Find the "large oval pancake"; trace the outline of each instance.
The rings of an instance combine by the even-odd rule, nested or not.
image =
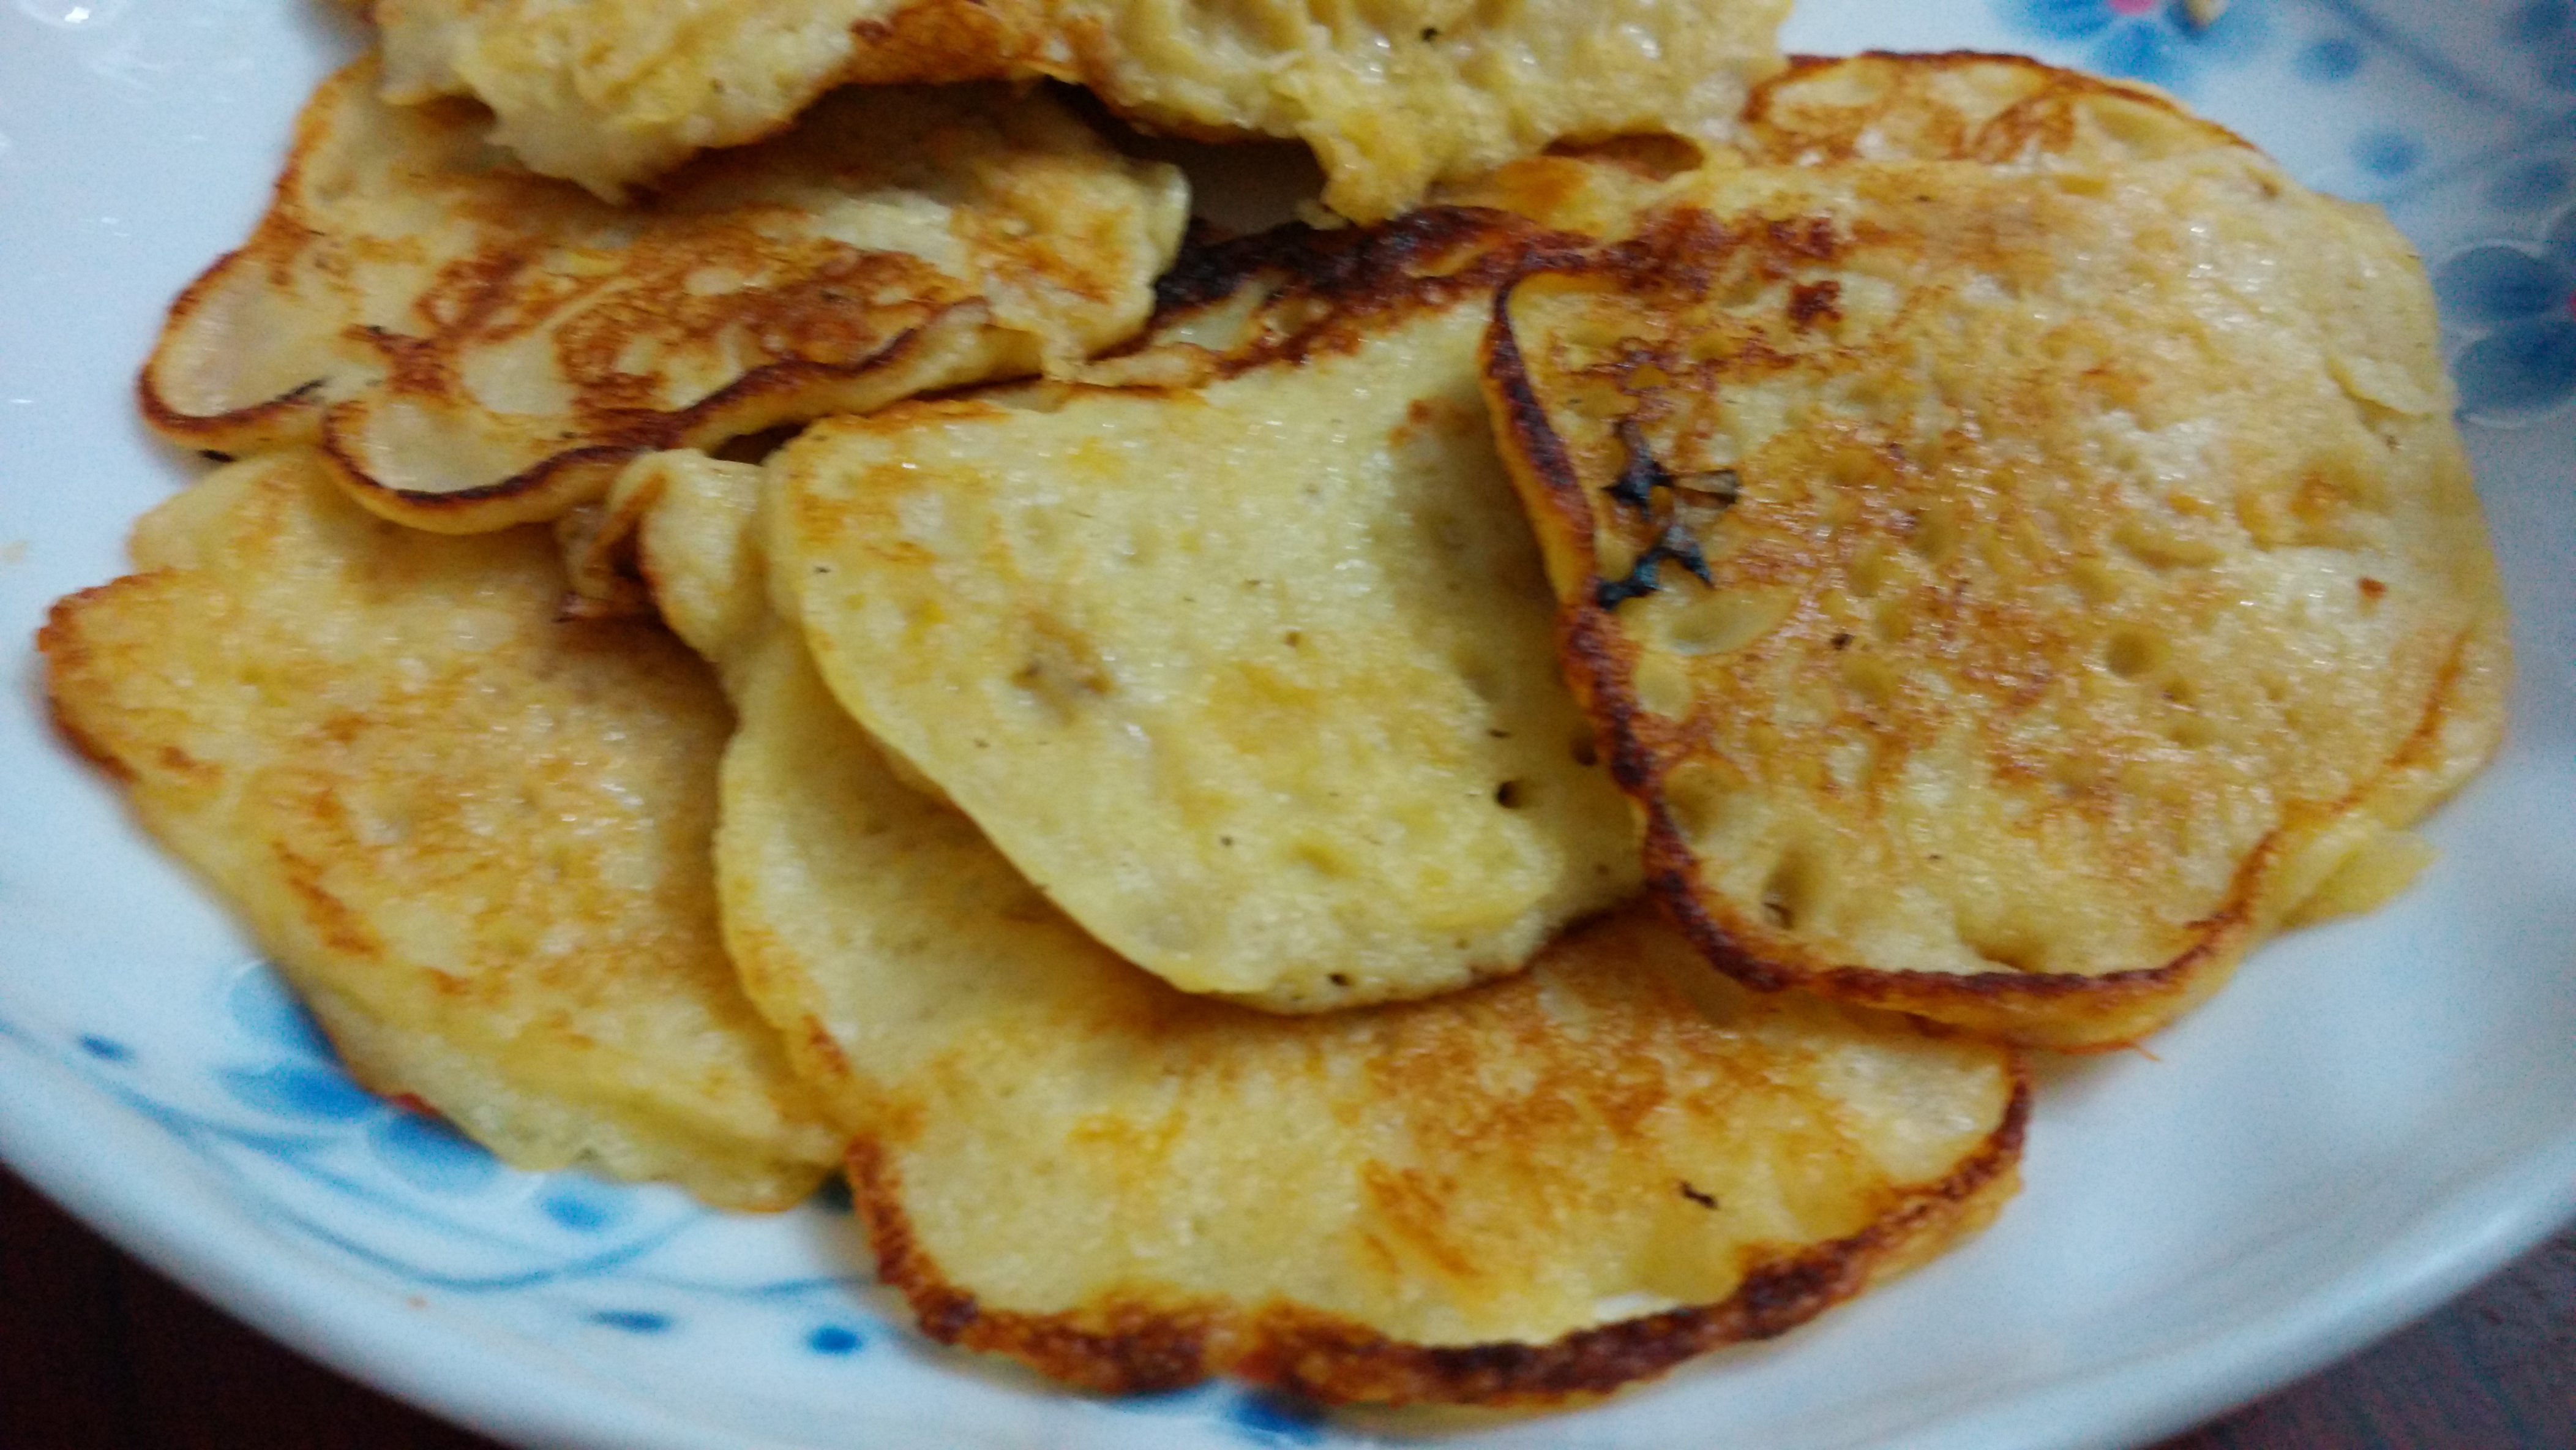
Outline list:
[[[178,299],[140,384],[145,412],[158,429],[189,446],[235,453],[318,438],[344,482],[369,509],[425,529],[466,533],[556,516],[602,491],[623,461],[651,448],[698,446],[835,411],[862,411],[922,390],[1068,367],[1139,329],[1186,218],[1185,185],[1173,168],[1121,158],[1058,105],[996,87],[884,88],[835,95],[775,140],[678,173],[632,208],[610,207],[569,184],[525,173],[481,141],[482,111],[461,101],[407,109],[376,100],[372,60],[327,80],[307,106],[270,210],[245,246],[217,263]]]
[[[1426,995],[1517,968],[1562,924],[1629,896],[1638,877],[1633,815],[1594,758],[1588,728],[1555,668],[1552,605],[1540,559],[1496,455],[1477,384],[1476,353],[1492,291],[1548,234],[1493,213],[1430,212],[1379,230],[1249,239],[1165,285],[1199,298],[1162,319],[1155,346],[1112,360],[1119,373],[1158,381],[930,401],[818,424],[770,460],[781,499],[780,573],[832,689],[878,740],[977,821],[1006,855],[1110,948],[1183,988],[1294,1011]]]
[[[1476,172],[1570,138],[1665,130],[1712,136],[1731,130],[1749,84],[1780,66],[1775,36],[1788,0],[1528,0],[1504,6],[1467,0],[1377,0],[1365,5],[1298,0],[778,0],[678,10],[649,0],[378,0],[391,96],[475,95],[498,113],[493,137],[539,169],[614,196],[703,149],[768,136],[834,84],[1045,76],[1087,85],[1119,112],[1152,126],[1215,139],[1258,134],[1306,141],[1329,173],[1325,202],[1353,220],[1380,221],[1412,206],[1436,177]]]
[[[1986,57],[1876,58],[1799,70],[1754,103],[1769,150],[1676,181],[1674,209],[1630,244],[1522,285],[1496,314],[1487,379],[1565,611],[1567,663],[1607,736],[1621,781],[1650,812],[1649,878],[1706,952],[1748,982],[1812,988],[2060,1047],[2133,1039],[2202,997],[2341,866],[2377,871],[2389,837],[2477,768],[2497,740],[2507,666],[2503,608],[2436,348],[2431,302],[2417,260],[2377,213],[2304,192],[2257,152],[2145,93]]]
[[[1750,993],[1715,975],[1652,913],[1634,910],[1583,929],[1522,976],[1422,1003],[1286,1018],[1180,993],[1118,960],[1051,907],[959,814],[899,782],[830,695],[797,636],[763,606],[753,471],[664,458],[643,550],[657,596],[683,634],[721,657],[742,725],[726,755],[719,867],[727,935],[748,986],[855,1138],[851,1178],[884,1278],[908,1296],[926,1333],[1104,1391],[1160,1390],[1226,1372],[1335,1400],[1540,1403],[1609,1390],[1721,1343],[1777,1333],[1978,1227],[2014,1188],[2026,1090],[2010,1052],[1807,998]]]
[[[744,999],[719,940],[710,853],[718,756],[731,719],[706,666],[658,628],[631,622],[555,623],[563,579],[543,530],[456,540],[426,537],[370,517],[337,493],[310,451],[289,451],[222,469],[147,516],[135,533],[136,574],[61,601],[39,637],[55,711],[67,734],[122,782],[144,826],[215,885],[308,1000],[361,1081],[426,1101],[511,1162],[534,1169],[584,1164],[628,1177],[668,1178],[724,1206],[782,1208],[810,1192],[839,1151],[768,1027]]]

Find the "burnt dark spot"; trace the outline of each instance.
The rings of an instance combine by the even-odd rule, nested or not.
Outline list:
[[[1506,810],[1515,810],[1521,808],[1525,794],[1523,783],[1516,780],[1502,782],[1494,793],[1495,802]]]
[[[1678,563],[1705,584],[1713,585],[1713,577],[1700,545],[1678,518],[1668,518],[1654,543],[1640,555],[1625,578],[1598,584],[1595,597],[1601,608],[1614,609],[1626,600],[1655,592],[1661,586],[1660,571],[1663,562]]]
[[[1764,231],[1771,246],[1777,251],[1818,261],[1832,260],[1839,252],[1840,246],[1832,219],[1821,216],[1803,218],[1770,220],[1764,224]]]
[[[1687,1180],[1679,1180],[1677,1186],[1682,1197],[1706,1209],[1715,1210],[1719,1208],[1719,1201],[1716,1197],[1697,1188]]]
[[[979,1303],[973,1295],[950,1291],[939,1295],[932,1302],[919,1305],[917,1311],[920,1326],[927,1337],[943,1343],[953,1343],[982,1317]]]
[[[1789,317],[1793,324],[1803,330],[1821,319],[1839,319],[1839,281],[1825,280],[1819,282],[1796,285],[1792,288],[1789,305]]]
[[[1336,987],[1347,988],[1352,985],[1351,978],[1345,973],[1336,972],[1328,975],[1328,981]]]
[[[1603,610],[1612,610],[1627,600],[1655,592],[1658,588],[1659,556],[1650,551],[1639,558],[1627,576],[1617,580],[1603,580],[1596,586],[1596,602]]]
[[[212,450],[200,450],[200,457],[211,462],[221,464],[228,464],[236,460],[233,454]]]
[[[1847,649],[1853,641],[1854,636],[1848,632],[1837,632],[1831,639],[1831,648],[1838,651]]]
[[[1685,567],[1705,585],[1713,585],[1713,578],[1700,544],[1678,517],[1667,520],[1656,542],[1648,551]]]
[[[1440,32],[1437,27],[1424,27],[1419,34],[1421,41],[1425,43],[1431,43],[1438,39]]]
[[[1626,451],[1626,459],[1620,473],[1604,491],[1613,500],[1642,511],[1650,507],[1655,488],[1671,486],[1673,480],[1669,472],[1654,456],[1635,418],[1622,418],[1615,426],[1616,435]]]

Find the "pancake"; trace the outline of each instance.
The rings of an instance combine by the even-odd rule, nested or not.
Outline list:
[[[720,660],[742,724],[725,758],[719,866],[727,939],[752,993],[854,1139],[850,1176],[883,1280],[905,1294],[930,1338],[1014,1358],[1093,1391],[1152,1391],[1227,1373],[1330,1400],[1540,1404],[1609,1390],[1730,1340],[1776,1334],[1981,1226],[2014,1188],[2027,1088],[2010,1052],[1807,998],[1752,994],[1710,972],[1653,913],[1632,910],[1578,931],[1523,975],[1426,1002],[1288,1018],[1181,993],[1118,960],[1048,904],[962,815],[900,782],[818,679],[798,633],[767,612],[755,470],[667,454],[635,465],[621,485],[658,495],[644,528],[644,567],[676,628]]]
[[[1475,362],[1493,289],[1550,236],[1496,213],[1423,212],[1374,232],[1284,232],[1201,256],[1171,282],[1153,345],[1109,363],[1124,385],[1085,384],[928,401],[818,423],[769,461],[780,498],[779,571],[833,692],[880,743],[972,818],[1051,899],[1114,950],[1177,986],[1292,1012],[1427,995],[1518,968],[1562,925],[1634,892],[1638,857],[1633,815],[1595,759],[1589,729],[1555,667],[1552,601],[1536,548],[1494,451]]]
[[[836,96],[776,140],[676,174],[634,209],[611,208],[570,185],[522,172],[483,142],[484,113],[464,102],[400,109],[374,99],[375,65],[364,60],[327,81],[307,106],[271,208],[245,247],[222,259],[178,299],[141,382],[146,417],[175,442],[232,454],[319,440],[342,480],[370,510],[423,529],[468,533],[557,516],[600,493],[625,459],[656,447],[701,446],[834,411],[862,411],[922,390],[1069,367],[1139,329],[1186,218],[1185,186],[1174,169],[1120,158],[1059,106],[992,87],[882,89]]]
[[[299,449],[223,468],[145,517],[133,541],[139,573],[61,601],[38,638],[63,731],[121,782],[145,828],[216,887],[307,1000],[361,1082],[426,1102],[514,1165],[670,1180],[726,1208],[785,1208],[814,1189],[842,1147],[788,1067],[777,1036],[744,999],[721,945],[710,856],[718,758],[731,718],[707,666],[656,626],[552,621],[563,578],[542,529],[452,541],[376,521],[337,494],[313,454]]]
[[[1805,67],[1756,95],[1745,158],[1675,180],[1668,210],[1630,242],[1523,281],[1495,313],[1486,380],[1564,612],[1565,658],[1622,784],[1648,812],[1648,880],[1705,953],[1738,978],[1925,1014],[2029,1043],[2081,1048],[2134,1040],[2217,988],[2246,950],[2315,898],[2350,905],[2344,866],[2386,888],[2397,832],[2475,770],[2498,740],[2508,666],[2503,605],[2440,364],[2431,299],[2416,257],[2376,211],[2306,193],[2258,152],[2147,93],[1988,57],[1882,58]]]
[[[834,84],[1042,76],[1087,85],[1119,113],[1148,126],[1214,140],[1262,134],[1307,142],[1329,174],[1324,202],[1355,221],[1379,221],[1412,207],[1434,178],[1477,172],[1566,139],[1666,130],[1713,137],[1731,130],[1749,83],[1779,68],[1775,35],[1788,0],[1525,0],[1505,7],[1462,0],[1379,0],[1363,7],[1303,0],[1235,0],[1223,6],[1134,0],[783,0],[682,11],[634,0],[377,0],[393,99],[472,94],[498,113],[493,137],[545,174],[567,176],[612,199],[706,147],[742,144],[771,134]]]

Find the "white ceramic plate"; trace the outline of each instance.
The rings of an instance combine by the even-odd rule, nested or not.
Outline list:
[[[1497,1446],[2026,1449],[2136,1444],[2272,1387],[2425,1310],[2541,1237],[2576,1206],[2576,408],[2576,23],[2565,0],[2238,0],[2221,25],[2195,32],[2158,0],[1813,0],[1791,25],[1793,49],[2009,49],[2157,79],[2264,145],[2315,185],[2384,202],[2437,265],[2480,478],[2517,607],[2521,681],[2505,757],[2432,825],[2444,856],[2415,891],[2369,919],[2306,932],[2264,950],[2221,999],[2138,1054],[2052,1068],[2030,1138],[2026,1191],[1988,1236],[1894,1287],[1773,1344],[1721,1354],[1601,1409],[1436,1437]],[[1216,1387],[1148,1400],[1081,1400],[920,1346],[858,1275],[849,1217],[823,1204],[769,1220],[718,1218],[667,1191],[519,1174],[351,1089],[225,919],[131,829],[111,793],[46,731],[28,639],[51,598],[117,574],[125,525],[193,471],[135,422],[129,383],[167,299],[252,222],[307,86],[362,36],[319,0],[0,0],[0,809],[0,1150],[20,1172],[135,1251],[282,1339],[345,1370],[507,1441],[636,1450],[768,1447],[1365,1445],[1426,1436]]]

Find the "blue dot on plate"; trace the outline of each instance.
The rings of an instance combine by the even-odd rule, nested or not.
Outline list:
[[[2353,143],[2353,157],[2363,169],[2377,176],[2394,177],[2411,172],[2422,160],[2421,144],[2406,134],[2393,131],[2375,131],[2359,136]]]
[[[2486,196],[2490,204],[2501,211],[2534,211],[2565,194],[2576,177],[2566,162],[2557,158],[2543,158],[2510,167],[2488,184]]]
[[[2138,24],[2116,29],[2090,50],[2089,59],[2092,68],[2115,75],[2129,77],[2178,92],[2185,90],[2191,77],[2178,43],[2162,29],[2154,25]]]
[[[133,1055],[131,1048],[116,1040],[95,1034],[84,1034],[77,1039],[78,1046],[92,1057],[111,1062],[124,1062],[130,1060]]]
[[[538,1208],[559,1226],[581,1232],[595,1232],[611,1225],[624,1215],[625,1207],[611,1190],[600,1184],[577,1178],[557,1180],[538,1200]]]
[[[1224,1416],[1233,1427],[1268,1443],[1309,1444],[1321,1442],[1328,1427],[1328,1411],[1310,1400],[1277,1392],[1246,1392],[1233,1400]]]
[[[2437,299],[2446,318],[2457,326],[2481,326],[2551,313],[2567,298],[2572,281],[2567,270],[2545,258],[2504,243],[2487,243],[2463,250],[2442,262],[2432,277]]]
[[[2082,39],[2099,33],[2111,24],[2114,17],[2102,0],[1999,0],[1998,7],[2006,24],[2026,32],[2057,39]]]
[[[252,1036],[273,1047],[282,1048],[298,1056],[328,1060],[336,1056],[306,1007],[268,966],[262,965],[240,974],[227,994],[226,1007],[233,1020]]]
[[[845,1356],[854,1353],[864,1345],[865,1339],[855,1330],[839,1324],[828,1324],[816,1328],[807,1336],[806,1345],[815,1353],[830,1356]]]
[[[2266,52],[2271,48],[2272,28],[2267,17],[2267,7],[2251,3],[2229,5],[2214,22],[2204,25],[2189,19],[2187,6],[2177,2],[2168,10],[2184,44],[2199,55],[2225,63],[2241,62]]]
[[[2538,317],[2512,322],[2467,345],[2452,360],[2452,372],[2460,391],[2464,412],[2473,418],[2502,419],[2528,417],[2553,409],[2576,394],[2576,322],[2564,317]]]
[[[672,1328],[673,1321],[670,1316],[658,1312],[633,1310],[604,1310],[591,1313],[588,1317],[592,1323],[634,1334],[657,1334]]]
[[[2335,84],[2349,79],[2360,70],[2364,57],[2361,47],[2354,41],[2344,38],[2332,38],[2313,43],[2301,51],[2293,62],[2296,73],[2303,79],[2320,84]]]
[[[227,1069],[217,1072],[217,1081],[229,1095],[245,1105],[280,1116],[332,1121],[350,1121],[381,1110],[381,1103],[336,1069],[288,1064],[254,1069]]]
[[[2547,40],[2567,30],[2570,24],[2572,7],[2569,0],[2527,0],[2507,21],[2507,31],[2513,40],[2526,44]]]
[[[437,1193],[458,1194],[481,1188],[499,1176],[501,1167],[489,1151],[468,1139],[441,1118],[405,1111],[392,1113],[369,1130],[369,1140],[378,1157],[399,1176],[418,1187]]]

